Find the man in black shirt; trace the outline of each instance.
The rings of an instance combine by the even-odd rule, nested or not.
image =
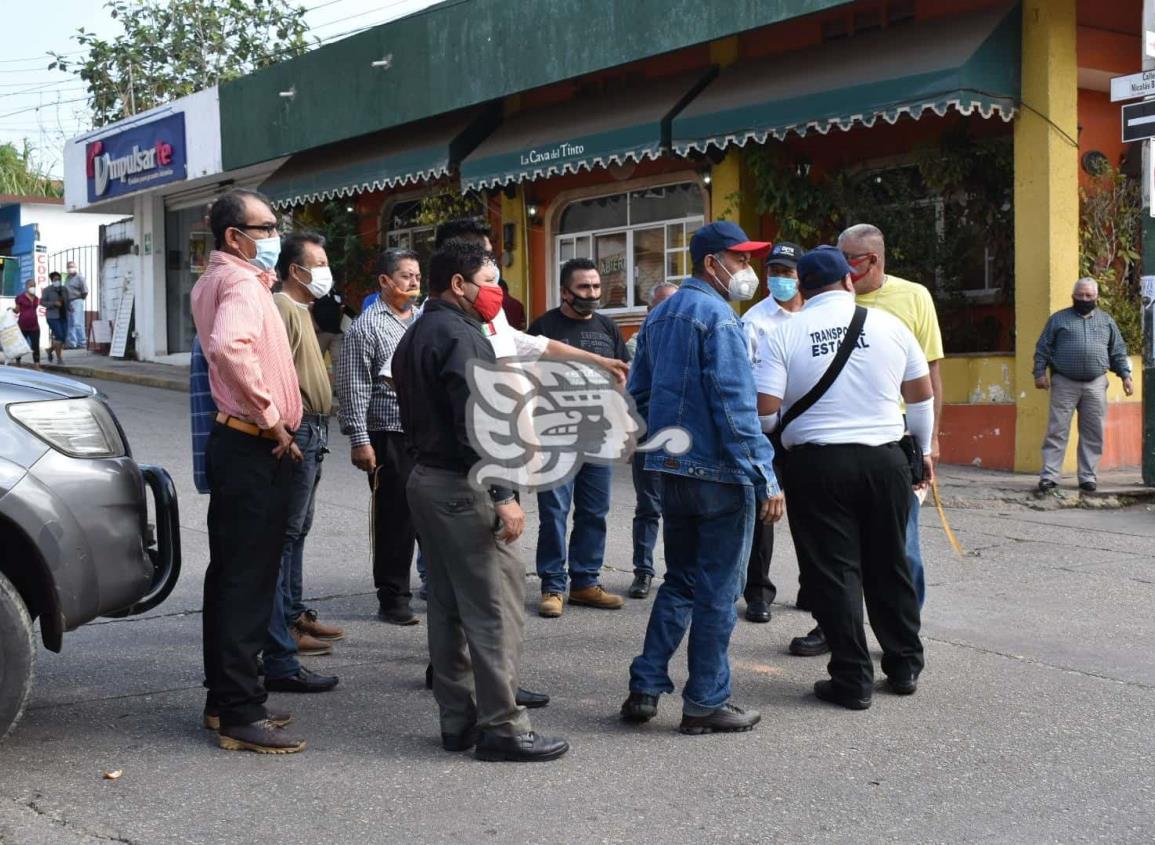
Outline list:
[[[612,466],[584,463],[572,480],[555,489],[538,493],[540,520],[536,559],[542,594],[539,615],[554,619],[562,614],[567,562],[566,529],[571,503],[574,508],[574,525],[568,546],[570,590],[569,603],[607,609],[619,609],[624,603],[622,597],[607,593],[598,582],[603,563],[606,535],[606,517],[609,510]],[[596,266],[590,259],[576,258],[564,263],[560,273],[562,306],[545,313],[530,325],[527,333],[547,337],[604,357],[628,362],[629,354],[616,322],[595,311],[601,302],[601,281]]]
[[[407,444],[417,463],[407,483],[407,498],[428,565],[428,634],[435,696],[439,705],[443,748],[461,752],[476,745],[479,759],[520,761],[556,759],[569,750],[566,741],[535,735],[524,707],[517,706],[518,660],[524,625],[524,568],[507,547],[523,533],[526,516],[510,490],[494,486],[481,493],[469,483],[467,474],[478,458],[468,439],[466,409],[470,392],[466,373],[474,361],[494,363],[495,355],[481,328],[501,309],[502,296],[494,257],[480,246],[451,239],[430,260],[429,298],[422,315],[400,340],[391,367]]]
[[[341,325],[344,318],[354,319],[358,314],[347,303],[343,295],[334,289],[327,295],[315,301],[312,310],[318,343],[323,357],[328,352],[331,365],[331,369],[335,371],[340,358],[344,335]]]

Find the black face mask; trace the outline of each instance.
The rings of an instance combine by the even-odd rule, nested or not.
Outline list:
[[[580,297],[575,294],[573,294],[569,304],[572,309],[577,313],[583,315],[591,314],[600,307],[600,297]]]
[[[1073,300],[1073,307],[1077,314],[1084,316],[1089,314],[1095,309],[1097,305],[1096,301]]]

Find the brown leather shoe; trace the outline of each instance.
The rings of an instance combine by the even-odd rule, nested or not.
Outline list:
[[[269,720],[265,719],[245,725],[222,727],[218,735],[218,743],[221,748],[227,750],[247,750],[263,754],[289,754],[298,752],[306,748],[306,743],[292,736]]]
[[[291,631],[293,637],[297,644],[298,652],[299,656],[320,656],[332,654],[334,648],[330,644],[315,638],[294,627]]]
[[[572,605],[581,605],[604,609],[620,609],[624,604],[624,599],[620,596],[606,592],[601,585],[594,585],[587,588],[576,590],[571,589],[568,602]]]
[[[561,616],[563,611],[563,596],[559,593],[550,592],[543,594],[539,606],[539,616],[546,618],[556,618]]]
[[[294,622],[294,627],[303,634],[306,634],[318,640],[333,641],[343,640],[345,634],[342,628],[318,622],[316,611],[306,611]]]

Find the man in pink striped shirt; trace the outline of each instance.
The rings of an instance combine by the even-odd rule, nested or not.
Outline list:
[[[209,215],[214,244],[207,269],[191,291],[191,304],[196,329],[208,363],[211,392],[219,411],[205,454],[211,495],[207,521],[211,559],[205,576],[203,618],[204,665],[208,690],[204,719],[206,727],[218,729],[220,748],[279,754],[301,751],[306,744],[282,730],[290,715],[265,709],[267,694],[257,675],[257,657],[264,643],[272,609],[288,516],[291,462],[301,459],[292,434],[302,420],[302,407],[298,381],[284,325],[272,298],[273,268],[280,251],[277,218],[267,200],[255,191],[231,190],[214,202]]]

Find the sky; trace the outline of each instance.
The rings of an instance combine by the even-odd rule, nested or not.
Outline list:
[[[80,27],[106,38],[116,37],[120,30],[118,22],[109,17],[102,0],[41,0],[35,3],[10,0],[0,16],[0,143],[11,142],[21,147],[25,139],[34,147],[34,158],[52,175],[61,179],[64,141],[91,128],[86,109],[84,83],[71,73],[46,70],[51,61],[48,51],[77,55],[79,48],[72,37]],[[328,43],[364,28],[404,16],[433,4],[437,0],[297,0],[309,10],[306,16],[311,36]]]

